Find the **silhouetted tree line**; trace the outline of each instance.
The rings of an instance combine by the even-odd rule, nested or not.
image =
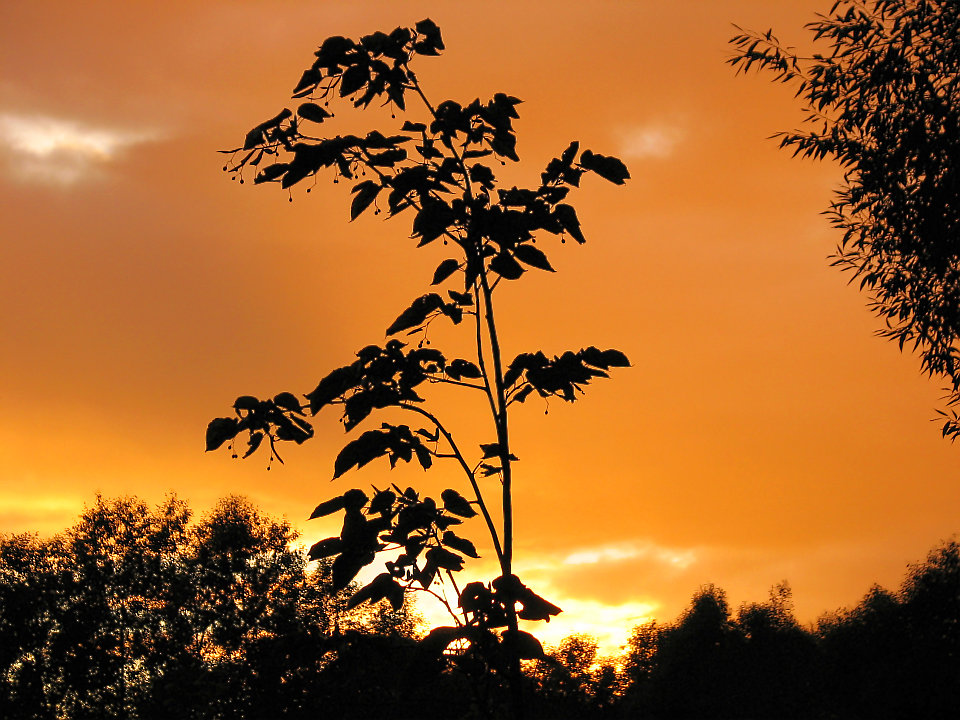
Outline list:
[[[195,524],[185,503],[172,497],[154,510],[138,499],[98,499],[71,529],[48,541],[33,535],[0,535],[0,718],[491,718],[504,692],[494,676],[484,683],[420,650],[418,618],[406,605],[394,612],[388,604],[347,606],[355,587],[332,591],[329,563],[308,563],[289,524],[267,517],[243,498],[226,498]],[[674,623],[636,626],[623,656],[604,659],[590,636],[569,636],[541,660],[525,664],[526,713],[534,718],[941,718],[954,716],[960,704],[960,544],[951,540],[932,551],[925,562],[912,566],[897,593],[873,587],[855,608],[824,616],[811,628],[795,620],[789,586],[776,585],[765,602],[744,604],[733,614],[721,588],[705,585],[694,596],[688,609]]]

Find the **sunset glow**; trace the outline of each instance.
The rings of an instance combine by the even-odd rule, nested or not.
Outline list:
[[[334,410],[316,419],[316,437],[268,468],[265,456],[232,462],[227,452],[204,453],[204,428],[243,394],[305,393],[369,342],[382,342],[386,326],[429,285],[441,248],[415,248],[406,214],[387,223],[371,213],[349,223],[350,186],[324,177],[287,190],[230,181],[217,151],[238,146],[252,127],[281,110],[317,45],[330,35],[358,36],[431,17],[441,27],[447,50],[416,69],[432,100],[517,95],[520,164],[501,169],[505,186],[535,183],[543,167],[572,141],[625,160],[633,177],[623,188],[587,179],[574,197],[588,243],[541,243],[557,273],[537,272],[504,287],[498,310],[506,356],[542,348],[548,355],[592,345],[622,349],[632,362],[570,405],[530,398],[511,418],[516,454],[516,565],[525,582],[565,611],[551,623],[528,626],[549,645],[572,633],[592,633],[607,653],[616,652],[639,622],[677,618],[698,588],[711,582],[727,591],[731,606],[766,599],[769,587],[788,580],[801,622],[857,601],[874,582],[893,588],[931,546],[959,531],[958,447],[942,440],[935,420],[942,390],[920,374],[918,359],[879,338],[865,297],[828,260],[839,239],[822,214],[843,174],[830,164],[792,159],[770,136],[802,122],[791,89],[726,66],[733,23],[756,29],[779,28],[785,40],[801,47],[810,41],[802,26],[831,3],[818,0],[772,3],[765,0],[481,3],[172,2],[159,6],[98,0],[90,3],[9,3],[0,13],[0,231],[4,250],[0,369],[0,533],[54,532],[70,524],[95,495],[138,495],[154,505],[172,491],[201,513],[226,494],[244,494],[266,512],[291,519],[306,544],[340,531],[334,518],[305,521],[315,504],[352,487],[414,485],[430,495],[460,480],[452,466],[427,473],[378,461],[331,483],[333,460],[347,438]],[[470,449],[490,441],[469,406],[440,394],[444,416]],[[402,124],[383,109],[355,116],[345,106],[331,123],[331,134]],[[488,580],[497,572],[481,521],[463,525],[483,556],[463,574]]]

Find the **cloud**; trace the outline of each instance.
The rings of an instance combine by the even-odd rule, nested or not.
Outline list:
[[[685,133],[678,124],[655,123],[622,130],[620,134],[620,153],[622,158],[639,159],[662,159],[671,156],[678,144],[683,140]]]
[[[70,120],[42,115],[5,114],[0,114],[0,147],[4,152],[10,172],[20,180],[59,185],[70,185],[100,175],[105,167],[131,146],[159,139],[159,134],[153,131],[95,127]]]
[[[617,563],[626,561],[647,559],[677,569],[685,569],[696,561],[696,553],[691,549],[673,549],[660,546],[648,541],[634,541],[584,548],[579,549],[567,555],[562,561],[564,565],[578,565],[608,563]]]

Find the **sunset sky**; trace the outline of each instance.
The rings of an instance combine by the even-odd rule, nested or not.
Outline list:
[[[726,63],[734,23],[805,45],[804,23],[830,8],[829,0],[532,2],[98,1],[7,0],[0,5],[0,343],[0,532],[55,532],[68,526],[96,495],[136,494],[155,504],[174,491],[201,514],[226,493],[240,493],[301,529],[306,543],[337,532],[337,520],[305,522],[315,504],[349,488],[394,482],[436,492],[460,479],[380,462],[330,484],[333,459],[345,439],[334,411],[316,419],[317,438],[285,453],[286,465],[266,470],[266,456],[233,462],[227,452],[203,453],[204,428],[241,394],[304,393],[368,342],[382,342],[384,329],[430,282],[440,249],[415,249],[406,215],[386,223],[371,214],[349,224],[349,186],[322,178],[312,193],[229,182],[216,151],[240,144],[246,131],[282,108],[320,41],[331,35],[358,36],[431,17],[442,29],[446,53],[418,60],[417,73],[433,100],[487,98],[500,90],[519,97],[519,165],[502,173],[509,184],[535,184],[544,165],[575,139],[594,151],[623,158],[633,178],[622,188],[591,177],[573,198],[589,242],[546,245],[557,274],[529,273],[502,293],[498,312],[507,356],[539,348],[550,354],[591,345],[623,349],[634,365],[595,385],[574,405],[529,401],[514,414],[518,575],[566,612],[538,633],[549,643],[571,632],[592,632],[613,650],[633,625],[649,617],[672,621],[703,583],[725,588],[732,606],[764,599],[773,584],[790,581],[800,621],[858,601],[874,582],[896,588],[908,564],[960,529],[959,448],[942,439],[935,419],[941,387],[920,375],[918,360],[874,335],[879,323],[854,285],[828,263],[839,237],[822,215],[841,176],[835,166],[791,159],[769,135],[797,127],[802,116],[790,89],[755,75],[737,77]],[[352,115],[343,108],[341,133],[400,124],[382,112]],[[466,572],[492,578],[492,550],[479,542],[483,558]],[[452,411],[461,433],[488,443],[461,409]],[[473,520],[462,533],[481,539],[483,524]]]

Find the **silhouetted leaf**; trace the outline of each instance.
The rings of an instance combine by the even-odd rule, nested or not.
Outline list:
[[[448,294],[454,302],[461,306],[467,307],[473,305],[473,297],[470,292],[460,293],[452,290],[448,290]]]
[[[239,420],[236,418],[216,418],[209,423],[206,432],[206,451],[211,451],[217,449],[226,442],[233,439],[239,431]]]
[[[389,450],[387,437],[383,432],[375,430],[363,433],[360,437],[347,444],[340,452],[335,460],[334,473],[334,479],[338,478],[353,467],[360,468],[373,460],[386,454]]]
[[[492,458],[496,458],[500,457],[501,447],[499,443],[490,443],[488,444],[481,444],[480,447],[483,453],[483,459]]]
[[[629,172],[623,162],[617,158],[594,153],[589,150],[585,150],[580,157],[579,164],[584,168],[594,172],[601,177],[617,185],[623,185],[630,176]]]
[[[315,389],[306,396],[310,403],[310,413],[314,415],[325,405],[340,397],[355,385],[359,377],[359,370],[354,364],[336,369],[323,378]]]
[[[261,444],[265,436],[264,432],[255,432],[250,434],[248,442],[248,448],[243,456],[244,459],[253,454]]]
[[[319,541],[315,543],[309,548],[308,555],[309,560],[315,561],[339,553],[342,547],[342,540],[337,536],[333,536]]]
[[[521,261],[534,267],[552,272],[554,271],[545,254],[537,248],[528,244],[519,244],[514,249],[514,255]]]
[[[342,98],[362,88],[370,80],[370,72],[368,66],[359,64],[348,67],[341,77],[339,93]]]
[[[360,183],[353,188],[353,192],[356,193],[351,204],[351,221],[355,219],[374,202],[382,188],[378,183],[369,180]]]
[[[479,558],[474,544],[469,540],[458,536],[451,531],[445,531],[442,537],[442,543],[472,558]]]
[[[562,228],[574,238],[578,243],[582,244],[586,242],[585,238],[580,228],[580,223],[575,210],[571,205],[565,204],[558,204],[553,211],[553,217],[558,221]]]
[[[418,326],[424,322],[431,313],[443,307],[444,303],[441,297],[434,293],[429,293],[414,300],[410,307],[402,313],[386,331],[387,336]]]
[[[286,172],[289,168],[289,164],[285,163],[275,163],[262,169],[254,178],[254,183],[257,184],[274,180],[278,178]]]
[[[440,263],[436,270],[431,284],[436,285],[440,284],[456,271],[459,267],[459,261],[452,259],[446,259]]]
[[[341,495],[319,504],[314,510],[308,519],[313,519],[331,514],[343,509],[345,505],[344,496]]]
[[[273,400],[274,404],[281,408],[295,412],[300,412],[302,408],[301,403],[295,395],[289,392],[282,392],[275,396]]]
[[[311,102],[307,102],[300,105],[297,112],[299,116],[311,121],[318,123],[322,123],[327,118],[332,116],[329,112],[318,104]]]
[[[464,561],[462,557],[441,547],[431,547],[426,554],[427,559],[439,568],[457,572],[463,569]]]
[[[349,600],[347,604],[347,609],[352,609],[367,601],[375,603],[387,597],[391,592],[395,586],[399,587],[395,580],[387,573],[381,573],[375,577],[372,581],[355,593]]]
[[[343,494],[344,505],[346,509],[360,510],[366,503],[368,499],[366,494],[362,490],[354,488],[347,491]]]
[[[477,379],[483,376],[478,366],[471,362],[459,358],[452,361],[445,369],[446,374],[456,380],[463,378]]]
[[[452,489],[446,489],[440,494],[444,504],[444,509],[452,514],[467,518],[476,516],[477,514],[470,503],[461,495],[456,491]]]
[[[490,262],[489,267],[492,271],[504,278],[510,280],[514,280],[519,278],[523,274],[524,270],[520,264],[514,258],[509,251],[503,250],[496,255]]]
[[[237,398],[233,405],[234,410],[239,411],[251,411],[257,409],[261,402],[254,396],[245,395]]]
[[[347,587],[360,571],[364,567],[374,561],[375,555],[373,552],[359,554],[345,553],[340,554],[333,562],[332,571],[332,589],[337,592]]]

